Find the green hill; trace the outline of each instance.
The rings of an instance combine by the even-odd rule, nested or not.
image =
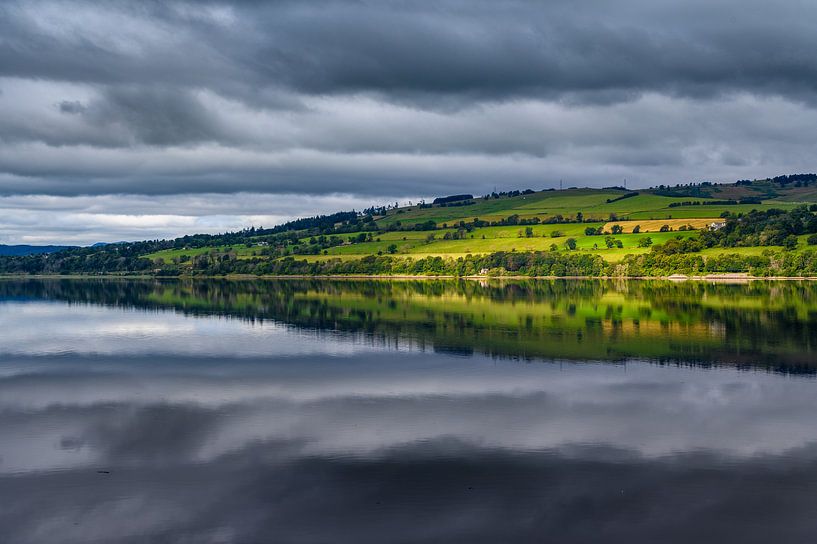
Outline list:
[[[71,249],[44,256],[0,257],[0,274],[95,274],[128,273],[168,275],[283,274],[438,274],[469,275],[486,272],[531,275],[655,275],[742,272],[764,275],[810,275],[812,267],[817,274],[817,256],[810,246],[817,245],[817,178],[810,174],[725,185],[702,184],[631,191],[621,188],[514,191],[477,197],[454,195],[403,207],[385,206],[299,219],[268,229],[252,229],[216,235],[192,235],[170,240],[127,242],[97,247]]]
[[[319,233],[306,229],[294,232],[286,246],[286,254],[311,261],[352,260],[379,254],[390,254],[410,258],[444,257],[453,258],[504,251],[550,251],[555,244],[557,251],[567,251],[567,239],[575,238],[577,251],[597,254],[609,262],[617,262],[629,254],[641,254],[649,251],[648,238],[654,246],[671,239],[696,237],[699,230],[720,219],[722,214],[744,214],[753,211],[788,210],[817,199],[811,190],[780,189],[774,198],[748,204],[740,200],[755,200],[762,193],[747,187],[715,186],[706,191],[709,196],[691,197],[681,190],[678,196],[667,196],[659,190],[628,191],[620,188],[550,190],[510,196],[482,197],[441,205],[420,204],[383,210],[373,215],[361,232],[372,235],[359,242],[349,240],[361,234],[340,234],[338,245],[319,244]],[[226,254],[238,259],[251,259],[263,256],[266,250],[252,241],[248,244],[171,249],[145,255],[162,265],[172,262],[209,253]],[[608,247],[606,235],[586,235],[587,228],[604,228],[613,238],[612,247]],[[625,233],[612,235],[614,224],[623,225]],[[639,233],[630,233],[637,224]],[[801,240],[802,249],[806,248],[806,240]]]

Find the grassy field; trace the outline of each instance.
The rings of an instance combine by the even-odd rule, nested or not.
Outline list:
[[[144,256],[153,260],[162,259],[167,263],[185,256],[192,258],[198,255],[206,254],[214,251],[217,253],[233,253],[239,258],[250,258],[259,254],[261,248],[256,246],[251,247],[241,244],[230,246],[219,246],[196,248],[166,250],[153,253]]]
[[[670,208],[670,204],[685,201],[714,202],[724,198],[672,197],[657,195],[644,190],[634,197],[614,200],[627,193],[619,190],[581,189],[571,189],[563,191],[546,191],[515,197],[483,200],[478,198],[470,206],[421,208],[417,206],[392,210],[376,222],[384,227],[398,222],[407,226],[431,220],[439,224],[476,218],[488,221],[496,221],[514,214],[522,218],[538,217],[543,220],[559,215],[572,218],[581,211],[585,218],[607,221],[613,213],[620,219],[656,219],[718,218],[722,212],[745,213],[753,209],[764,210],[773,208],[790,209],[803,201],[799,200],[786,200],[782,198],[766,201],[760,204],[679,206]],[[809,198],[811,193],[797,193],[797,198]]]
[[[604,226],[604,230],[611,231],[614,225],[618,225],[622,227],[624,233],[631,233],[636,226],[640,227],[640,232],[647,233],[658,233],[662,227],[666,225],[674,231],[678,231],[682,227],[686,227],[691,226],[695,229],[703,229],[708,228],[710,224],[720,220],[720,218],[714,217],[712,218],[669,219],[653,220],[615,221],[607,222]]]

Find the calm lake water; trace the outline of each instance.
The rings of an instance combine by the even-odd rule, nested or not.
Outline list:
[[[506,283],[439,281],[204,281],[0,280],[0,541],[4,543],[68,543],[559,542],[815,542],[817,526],[817,283],[753,283],[744,285],[656,282],[551,281]]]

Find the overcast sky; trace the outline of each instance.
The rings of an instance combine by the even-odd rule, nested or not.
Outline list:
[[[499,2],[490,0],[272,2],[74,1],[4,0],[0,5],[0,243],[87,243],[171,236],[275,223],[293,217],[454,193],[558,186],[560,178],[570,185],[603,186],[627,181],[630,187],[703,180],[730,181],[817,169],[817,3],[811,1],[703,0],[549,0]]]

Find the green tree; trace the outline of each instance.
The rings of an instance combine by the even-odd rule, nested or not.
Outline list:
[[[568,238],[565,242],[566,247],[570,250],[576,250],[577,246],[577,242],[575,238]]]
[[[387,251],[389,254],[393,254],[397,253],[398,247],[395,243],[391,244],[387,247]]]

